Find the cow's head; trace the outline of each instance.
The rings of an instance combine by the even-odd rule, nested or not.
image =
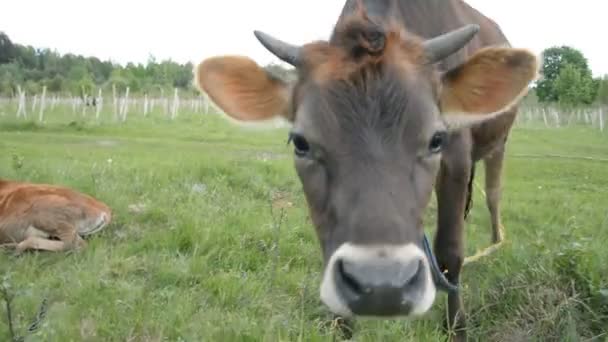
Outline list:
[[[258,121],[280,116],[291,122],[290,139],[294,146],[295,167],[302,184],[324,257],[324,273],[321,285],[321,299],[334,313],[342,315],[405,316],[425,313],[434,301],[436,289],[432,280],[429,263],[422,249],[424,208],[429,203],[444,146],[449,143],[450,133],[495,117],[525,93],[529,84],[537,75],[539,62],[536,56],[525,50],[496,47],[479,51],[458,67],[446,73],[439,73],[436,64],[462,48],[478,31],[478,26],[468,26],[428,41],[423,41],[405,31],[402,26],[389,21],[384,25],[376,24],[364,13],[359,12],[337,24],[330,42],[315,42],[301,46],[294,46],[260,32],[255,35],[268,50],[297,69],[298,81],[289,82],[273,77],[249,58],[237,56],[214,57],[204,61],[197,67],[195,78],[198,85],[228,116],[239,121]]]

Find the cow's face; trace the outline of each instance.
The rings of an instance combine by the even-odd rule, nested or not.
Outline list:
[[[296,66],[300,75],[297,82],[289,84],[271,76],[246,57],[216,57],[202,62],[197,69],[196,79],[199,87],[231,117],[243,121],[263,120],[280,115],[292,123],[290,139],[293,144],[296,170],[303,187],[324,257],[324,273],[321,285],[321,299],[334,313],[342,315],[403,316],[422,314],[430,308],[435,298],[435,289],[428,261],[421,247],[423,236],[422,217],[431,195],[444,146],[449,143],[449,133],[493,118],[524,93],[538,72],[538,59],[532,54],[520,49],[494,48],[480,51],[459,67],[443,75],[438,74],[434,64],[462,47],[478,30],[474,27],[468,27],[436,40],[422,42],[398,29],[373,25],[364,18],[354,18],[337,27],[331,44],[319,41],[298,48],[257,32],[258,39],[273,53]]]

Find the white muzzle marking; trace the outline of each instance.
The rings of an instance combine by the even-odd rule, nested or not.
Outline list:
[[[344,260],[353,263],[381,258],[406,264],[414,259],[421,259],[423,262],[425,277],[423,294],[417,302],[413,303],[412,311],[409,316],[419,316],[426,313],[431,307],[435,299],[436,293],[436,288],[433,281],[429,263],[425,254],[420,248],[413,244],[398,246],[388,245],[368,246],[354,245],[349,243],[345,243],[338,248],[331,256],[324,273],[320,289],[320,296],[322,301],[334,314],[346,317],[352,317],[353,313],[345,302],[341,297],[336,286],[335,271],[336,264],[338,260]]]

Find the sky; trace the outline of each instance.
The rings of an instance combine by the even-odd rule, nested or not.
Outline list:
[[[55,49],[61,53],[76,53],[115,61],[124,64],[128,62],[145,63],[152,54],[157,60],[170,59],[182,63],[189,61],[196,64],[206,57],[227,54],[247,55],[261,64],[279,61],[262,47],[253,35],[253,30],[258,29],[295,44],[299,44],[318,39],[327,39],[346,0],[182,0],[160,1],[96,0],[4,0],[0,12],[0,31],[5,31],[14,42],[38,47]],[[583,51],[595,76],[608,74],[608,44],[605,35],[599,34],[608,18],[604,0],[465,0],[472,6],[499,24],[512,44],[539,53],[546,48],[557,45],[568,45]]]

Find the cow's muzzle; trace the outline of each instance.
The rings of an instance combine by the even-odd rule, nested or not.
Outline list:
[[[413,244],[402,246],[357,246],[346,244],[338,249],[332,256],[326,268],[321,289],[321,298],[334,313],[349,316],[374,316],[383,317],[415,315],[425,313],[431,306],[434,300],[436,291],[428,261],[423,251],[417,246]]]

